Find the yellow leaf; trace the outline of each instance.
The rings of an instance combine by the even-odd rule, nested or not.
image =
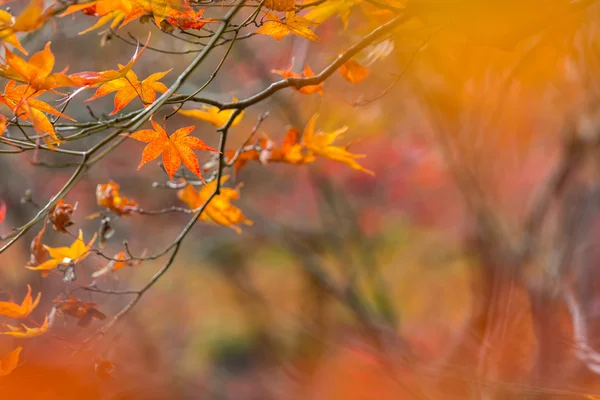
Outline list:
[[[4,10],[0,10],[0,39],[12,45],[18,49],[27,56],[28,52],[21,45],[16,35],[17,32],[32,32],[40,28],[51,15],[51,11],[44,12],[44,0],[32,0],[28,6],[22,12],[18,17],[14,18],[11,14]]]
[[[279,41],[284,37],[291,33],[303,38],[313,41],[320,41],[320,38],[309,28],[318,26],[318,24],[303,17],[295,15],[293,12],[286,13],[286,18],[285,22],[276,15],[267,11],[265,17],[267,21],[254,33],[270,36]]]
[[[221,127],[225,125],[235,110],[220,110],[218,107],[203,105],[201,110],[179,110],[178,113],[190,117],[199,119],[207,122],[217,127]],[[245,112],[243,111],[233,120],[232,127],[238,126]],[[237,98],[233,97],[233,102],[237,102]]]
[[[41,327],[32,328],[25,326],[27,325],[22,324],[21,327],[17,327],[10,325],[5,325],[8,327],[9,331],[4,332],[0,332],[0,334],[7,335],[19,338],[30,338],[42,335],[44,333],[49,329],[48,320],[48,315],[46,315],[44,322]]]
[[[10,318],[25,318],[29,316],[29,315],[38,304],[40,300],[41,294],[39,292],[34,302],[31,295],[31,288],[28,284],[28,291],[21,305],[11,302],[0,302],[0,315]]]
[[[79,262],[86,258],[89,254],[89,252],[96,238],[96,233],[88,244],[86,245],[84,240],[82,231],[80,229],[78,238],[68,247],[51,248],[44,245],[44,247],[48,252],[51,258],[50,260],[46,261],[39,265],[35,266],[26,266],[26,268],[33,270],[38,270],[47,273],[47,271],[55,268],[62,264],[75,263]]]
[[[352,7],[362,2],[364,0],[329,0],[318,6],[311,9],[311,11],[306,14],[305,18],[318,24],[322,23],[336,14],[343,20],[344,28],[347,28],[350,14]]]
[[[253,225],[252,221],[246,218],[240,209],[230,203],[230,201],[239,199],[239,190],[230,188],[221,188],[219,195],[214,196],[210,203],[206,207],[200,218],[204,220],[209,219],[218,224],[229,227],[240,233],[241,229],[238,225],[242,223],[249,225]],[[190,185],[178,191],[177,196],[183,201],[192,209],[200,208],[208,199],[215,190],[216,186],[216,180],[203,186],[198,192]],[[227,181],[228,176],[221,177],[221,185]]]

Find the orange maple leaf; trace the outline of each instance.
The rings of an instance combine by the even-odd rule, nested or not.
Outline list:
[[[240,209],[230,203],[231,201],[239,199],[239,191],[236,189],[221,187],[219,195],[215,195],[205,209],[201,216],[202,220],[211,220],[216,223],[234,229],[237,233],[241,233],[241,229],[238,225],[242,223],[248,225],[253,225],[252,221],[246,218]],[[216,180],[205,185],[197,192],[191,185],[187,185],[184,189],[179,190],[177,196],[192,209],[196,209],[202,206],[209,198],[216,188]],[[223,176],[220,183],[223,184],[228,180],[228,176]]]
[[[23,348],[19,346],[6,355],[4,358],[0,359],[0,376],[5,376],[9,374],[18,366],[20,353]]]
[[[297,165],[301,165],[313,162],[315,158],[312,152],[304,147],[300,142],[300,131],[294,128],[287,129],[285,137],[279,148],[276,142],[270,139],[264,132],[261,137],[241,151],[236,160],[233,166],[236,173],[250,161],[258,161],[263,164],[267,164],[273,162],[279,162]],[[232,160],[237,151],[228,150],[226,154],[228,160]]]
[[[342,147],[333,145],[338,136],[347,131],[347,126],[329,133],[319,132],[315,133],[315,124],[319,114],[315,114],[308,123],[303,133],[302,140],[302,144],[309,150],[316,155],[330,159],[347,165],[354,169],[373,175],[375,173],[367,169],[360,165],[356,160],[367,156],[363,154],[357,154],[351,153],[347,150],[347,146]]]
[[[303,74],[292,72],[294,64],[292,60],[292,63],[288,69],[284,70],[279,70],[275,69],[270,72],[283,76],[285,79],[292,78],[307,78],[315,76],[313,72],[307,64],[304,68]],[[324,82],[319,83],[321,84],[315,85],[305,86],[298,89],[294,87],[292,88],[300,93],[307,94],[319,93],[322,97],[323,93],[323,89]]]
[[[46,315],[44,322],[40,327],[31,328],[23,324],[19,328],[11,325],[6,325],[9,330],[10,331],[0,332],[3,335],[7,335],[19,338],[30,338],[42,335],[44,333],[48,330],[49,326],[48,321],[48,315]]]
[[[97,204],[110,210],[120,215],[130,215],[133,210],[137,207],[137,202],[119,194],[120,186],[115,182],[111,181],[106,184],[98,184],[96,188],[96,196]]]
[[[57,116],[73,121],[73,119],[65,115],[46,103],[35,98],[45,92],[42,90],[38,91],[27,85],[16,86],[16,81],[9,81],[5,87],[4,93],[0,95],[0,104],[6,104],[13,112],[17,116],[21,119],[31,121],[35,129],[41,134],[48,134],[56,141],[60,141],[55,132],[54,127],[48,118],[45,113],[51,114]]]
[[[210,18],[206,19],[203,18],[204,8],[200,9],[196,12],[191,8],[189,9],[185,9],[182,11],[176,10],[172,10],[166,19],[170,24],[183,30],[193,29],[198,30],[202,29],[206,23],[215,22],[215,20]]]
[[[102,84],[97,90],[92,97],[86,100],[87,102],[109,94],[113,92],[117,92],[114,99],[114,110],[108,115],[114,115],[122,109],[135,98],[139,97],[146,107],[156,99],[156,92],[164,93],[169,89],[162,83],[158,81],[168,73],[172,70],[155,73],[140,82],[134,71],[130,70],[122,77]],[[119,68],[125,68],[120,63]]]
[[[5,59],[6,65],[0,65],[0,76],[23,83],[27,83],[33,90],[50,90],[54,91],[55,88],[69,86],[77,86],[77,82],[65,75],[66,69],[58,73],[52,73],[55,63],[55,57],[50,48],[51,42],[47,42],[43,50],[32,55],[28,62],[5,47]]]
[[[270,36],[279,41],[284,37],[290,34],[294,34],[300,37],[313,41],[320,41],[320,39],[310,28],[314,26],[316,27],[318,24],[303,17],[295,15],[295,12],[287,12],[285,21],[281,19],[276,15],[267,11],[265,14],[266,22],[254,33]]]
[[[8,302],[4,301],[0,302],[0,315],[10,318],[26,318],[35,308],[39,303],[41,297],[41,293],[39,293],[34,301],[31,295],[31,287],[27,284],[28,291],[25,297],[20,305],[13,302]]]
[[[74,4],[68,7],[59,17],[63,17],[81,11],[85,14],[100,17],[95,24],[79,33],[81,35],[96,29],[110,22],[110,28],[114,29],[123,27],[128,23],[140,16],[134,13],[134,3],[130,0],[96,0],[79,4]]]
[[[89,252],[96,238],[96,233],[94,236],[86,246],[81,229],[80,229],[78,238],[74,240],[72,244],[68,247],[51,248],[45,245],[43,246],[48,252],[51,258],[51,259],[36,266],[25,266],[29,269],[42,271],[43,275],[47,274],[47,271],[58,267],[59,265],[79,262],[86,258],[89,254]]]
[[[344,79],[354,84],[357,84],[361,82],[369,76],[369,70],[358,62],[352,59],[350,59],[339,68],[340,73]]]
[[[138,170],[146,163],[155,159],[162,154],[162,159],[165,169],[171,180],[179,168],[182,163],[193,173],[203,180],[200,169],[197,157],[193,150],[203,150],[217,152],[219,151],[208,146],[200,139],[189,135],[195,128],[195,126],[190,126],[179,129],[169,136],[164,128],[152,120],[151,121],[154,130],[141,130],[130,135],[130,137],[142,142],[148,143],[143,152],[142,156],[142,160],[138,166]]]

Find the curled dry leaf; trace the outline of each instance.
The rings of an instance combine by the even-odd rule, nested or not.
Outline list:
[[[13,302],[6,302],[4,301],[0,302],[0,315],[10,318],[19,319],[28,317],[29,315],[35,308],[39,303],[41,297],[41,293],[39,293],[34,301],[31,295],[31,287],[27,284],[28,291],[25,297],[20,305]]]
[[[20,346],[13,350],[0,360],[0,376],[5,376],[9,374],[18,366],[20,354],[23,348]]]
[[[113,181],[110,181],[106,184],[98,184],[96,188],[96,196],[97,204],[110,210],[120,215],[130,215],[137,206],[136,201],[120,195],[120,185]]]
[[[61,199],[57,203],[49,212],[48,216],[53,225],[54,229],[60,232],[66,232],[68,227],[74,224],[74,223],[71,219],[73,213],[75,209],[72,205],[67,203]]]
[[[55,299],[54,301],[57,314],[63,316],[67,315],[78,319],[78,325],[84,327],[89,326],[93,319],[104,320],[107,316],[98,310],[96,303],[90,302],[85,302],[78,299],[74,296],[70,295],[67,299]]]
[[[6,325],[9,330],[4,332],[0,332],[1,335],[5,335],[12,336],[18,338],[30,338],[34,337],[39,336],[48,331],[49,325],[48,315],[46,315],[44,322],[40,327],[31,328],[23,324],[19,327],[14,326],[10,325]]]
[[[107,241],[114,235],[115,231],[111,224],[111,218],[107,216],[102,218],[98,232],[99,240],[99,248],[102,249],[104,248]]]
[[[30,260],[28,264],[30,266],[36,266],[46,261],[48,256],[48,252],[45,249],[42,244],[42,239],[46,229],[46,224],[45,220],[43,226],[40,231],[34,238],[31,243],[30,248]]]
[[[238,225],[242,223],[249,225],[253,225],[252,221],[246,218],[240,209],[230,203],[239,198],[239,191],[236,189],[221,187],[219,195],[214,196],[210,203],[206,207],[201,216],[202,220],[211,220],[218,224],[229,227],[240,233],[241,229]],[[216,188],[216,180],[203,186],[198,192],[190,185],[178,191],[178,197],[192,209],[200,208],[209,198]],[[228,176],[221,177],[221,185],[227,181]]]

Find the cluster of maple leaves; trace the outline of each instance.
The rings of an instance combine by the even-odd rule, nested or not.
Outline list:
[[[0,36],[5,54],[0,60],[0,76],[8,80],[0,96],[0,101],[13,113],[12,117],[0,116],[0,135],[20,120],[29,122],[50,151],[65,143],[55,130],[55,123],[59,118],[74,121],[71,117],[38,98],[48,92],[63,97],[65,105],[86,89],[96,89],[86,102],[114,93],[114,107],[110,115],[116,115],[137,98],[145,108],[155,102],[158,94],[169,90],[161,81],[171,70],[154,73],[141,80],[132,69],[149,43],[137,50],[126,64],[119,64],[112,70],[69,73],[67,69],[55,73],[55,58],[49,41],[42,50],[30,56],[19,40],[18,34],[39,30],[50,18],[81,15],[94,19],[94,23],[79,34],[84,34],[108,24],[111,29],[119,29],[137,19],[143,22],[151,21],[163,31],[182,30],[200,30],[207,24],[218,21],[204,17],[205,8],[196,9],[186,0],[96,0],[72,4],[62,10],[56,3],[45,9],[44,0],[31,0],[28,6],[17,16],[0,9]],[[217,184],[225,184],[229,177],[224,175],[217,181],[204,182],[196,151],[218,152],[193,135],[195,124],[171,132],[150,117],[151,129],[144,129],[125,135],[145,144],[138,169],[160,156],[168,177],[173,181],[182,164],[205,183],[199,190],[186,184],[176,194],[193,212],[202,212],[199,219],[213,222],[241,232],[240,224],[253,224],[232,202],[239,199],[239,188],[222,187],[216,195]],[[63,275],[67,283],[75,279],[75,267],[97,250],[93,247],[99,237],[98,246],[101,250],[113,232],[107,212],[123,218],[141,211],[136,201],[121,195],[119,185],[112,181],[96,186],[97,204],[106,210],[95,215],[103,217],[100,231],[86,242],[81,229],[76,237],[71,231],[76,206],[61,200],[49,211],[42,228],[31,243],[31,256],[26,268],[39,272],[45,277],[51,272]],[[225,151],[225,160],[237,172],[250,161],[302,165],[314,162],[318,156],[342,163],[356,170],[374,174],[357,162],[365,155],[351,153],[347,147],[333,144],[348,127],[329,132],[315,131],[317,115],[313,115],[302,134],[297,128],[289,128],[282,143],[272,140],[264,133],[241,149]],[[324,20],[337,13],[347,25],[349,10],[363,0],[332,0],[302,16],[296,14],[297,6],[294,0],[265,0],[262,5],[267,9],[255,34],[270,36],[278,41],[290,34],[312,41],[321,40],[314,30]],[[0,302],[0,317],[27,321],[19,326],[3,323],[0,335],[29,338],[44,334],[49,328],[55,315],[66,315],[79,319],[79,326],[88,326],[93,319],[103,320],[107,317],[91,302],[84,302],[69,294],[66,299],[56,299],[53,313],[47,314],[41,325],[27,319],[40,302],[41,292],[33,300],[30,286],[21,305],[11,301]],[[181,115],[203,121],[217,127],[223,127],[236,111],[237,115],[230,125],[236,127],[244,118],[244,110],[221,110],[217,107],[205,105],[200,109],[176,109]],[[356,60],[350,59],[338,70],[345,80],[355,84],[367,78],[370,71]],[[123,252],[115,254],[106,265],[90,275],[95,279],[125,267],[140,264]],[[49,247],[43,243],[47,224],[51,224],[56,231],[75,238],[68,247]],[[23,348],[19,346],[0,360],[0,376],[8,374],[18,366],[20,354]],[[293,63],[288,69],[271,71],[284,79],[315,77],[310,67],[305,65],[302,73],[293,72]],[[293,89],[304,95],[324,94],[324,82]],[[0,203],[0,223],[5,219],[6,205]],[[67,87],[70,93],[61,93]]]

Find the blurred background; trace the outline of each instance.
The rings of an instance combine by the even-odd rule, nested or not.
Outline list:
[[[372,176],[323,158],[307,166],[250,163],[230,178],[228,185],[243,183],[237,205],[254,224],[241,232],[200,221],[186,240],[173,266],[127,315],[98,340],[80,345],[108,320],[80,327],[76,318],[56,316],[49,334],[27,341],[20,367],[0,382],[0,392],[32,399],[512,399],[592,398],[600,393],[599,315],[598,276],[600,111],[598,107],[599,7],[596,1],[442,2],[405,1],[415,17],[356,56],[371,72],[366,80],[353,86],[336,73],[323,84],[324,96],[284,90],[247,111],[241,123],[230,131],[227,148],[234,150],[243,144],[264,111],[270,113],[257,131],[281,141],[290,126],[303,130],[310,118],[318,112],[317,128],[327,132],[348,125],[340,142],[366,157],[359,162],[376,174]],[[391,17],[367,0],[353,7],[347,29],[336,15],[315,29],[323,42],[314,43],[291,35],[280,42],[260,34],[235,43],[223,67],[202,95],[224,101],[249,97],[280,78],[271,69],[323,69],[344,50]],[[133,69],[140,78],[173,68],[162,81],[169,87],[197,53],[200,47],[160,31],[152,24],[135,21],[117,32],[77,34],[93,24],[96,18],[80,13],[51,22],[22,42],[32,54],[50,41],[58,69],[103,71],[125,63],[151,30],[150,45]],[[72,232],[82,229],[87,242],[99,228],[99,220],[87,217],[102,210],[95,199],[96,186],[112,180],[121,185],[121,194],[133,199],[146,211],[184,205],[155,161],[137,171],[143,144],[128,140],[87,172],[64,200],[77,205]],[[77,280],[66,284],[58,273],[44,277],[25,268],[37,227],[0,256],[0,296],[20,302],[29,283],[43,298],[31,318],[40,323],[58,300],[71,293],[83,301],[94,302],[109,319],[120,311],[132,297],[81,290],[108,261],[93,254],[78,266]],[[8,209],[1,233],[25,224],[68,180],[73,168],[47,168],[31,163],[32,154],[0,156],[0,197]],[[115,232],[102,251],[111,255],[123,250],[124,239],[135,254],[160,252],[174,240],[189,219],[186,214],[172,213],[158,216],[130,215],[110,219]],[[161,259],[130,266],[95,279],[99,288],[114,290],[139,290],[163,264]],[[78,121],[90,121],[113,110],[113,95],[83,103],[94,92],[86,91],[64,111]],[[193,93],[208,79],[226,51],[223,45],[187,80],[178,93]],[[195,123],[195,135],[215,147],[220,136],[211,125],[178,115],[169,119],[169,131]],[[73,239],[48,228],[43,242],[52,247],[69,245]],[[73,148],[87,149],[107,132],[74,142]],[[0,355],[20,344],[18,339],[0,338]],[[204,15],[217,18],[227,10],[212,4]],[[63,155],[43,153],[40,160],[59,164]],[[133,111],[142,105],[137,98],[123,112]]]

